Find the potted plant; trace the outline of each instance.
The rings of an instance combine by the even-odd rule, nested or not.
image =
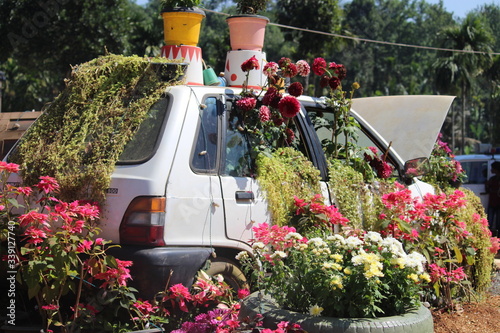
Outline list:
[[[164,40],[167,45],[183,45],[196,46],[198,42],[200,33],[201,23],[205,15],[204,11],[197,7],[201,2],[201,0],[161,0],[161,13],[164,25]]]
[[[256,14],[264,10],[265,10],[268,0],[241,0],[237,2],[237,15],[230,16],[226,20],[228,24],[230,32],[230,41],[232,50],[249,50],[262,51],[265,33],[265,27],[269,22],[269,18]]]

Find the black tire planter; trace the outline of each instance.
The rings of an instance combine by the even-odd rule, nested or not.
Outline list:
[[[310,333],[400,333],[430,333],[434,332],[433,318],[430,310],[422,306],[419,308],[399,316],[395,316],[375,318],[345,318],[313,317],[309,315],[299,313],[280,309],[271,297],[267,295],[260,296],[259,292],[255,292],[242,301],[239,318],[242,319],[247,317],[252,318],[259,313],[263,315],[263,327],[268,328],[275,329],[277,324],[283,321],[300,324],[301,328]]]

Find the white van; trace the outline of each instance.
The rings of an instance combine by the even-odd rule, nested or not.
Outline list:
[[[251,251],[248,241],[252,238],[252,227],[259,223],[270,222],[266,201],[257,181],[249,172],[248,145],[244,136],[235,128],[229,113],[236,96],[242,91],[238,88],[199,86],[175,86],[168,89],[165,96],[155,104],[133,140],[129,143],[116,166],[108,193],[106,209],[103,215],[101,237],[122,245],[114,254],[120,258],[134,261],[132,273],[134,283],[144,297],[150,297],[164,288],[166,283],[190,285],[197,271],[202,268],[207,260],[211,261],[210,274],[222,274],[231,285],[238,286],[244,278],[234,258],[242,250]],[[449,96],[395,96],[354,101],[352,115],[360,122],[361,145],[378,147],[382,152],[388,150],[388,160],[395,166],[395,176],[403,180],[405,160],[429,155],[453,98]],[[324,192],[328,198],[328,176],[326,159],[319,139],[309,115],[320,111],[326,116],[324,99],[301,96],[302,110],[295,118],[296,138],[294,144],[320,171]],[[427,109],[436,117],[421,123],[429,123],[418,130],[408,130],[410,118],[427,117]],[[430,191],[428,185],[415,180],[412,188],[417,195]],[[366,121],[364,116],[384,118],[375,127]],[[390,134],[388,142],[379,132]],[[396,131],[383,128],[398,126]],[[408,147],[399,152],[395,147]],[[409,134],[417,134],[412,139]]]
[[[465,171],[466,175],[462,186],[471,190],[480,198],[483,206],[486,210],[488,206],[488,195],[485,191],[485,184],[488,179],[493,176],[491,169],[491,164],[496,161],[500,161],[500,154],[496,154],[481,154],[461,155],[455,156],[455,160],[459,161]]]

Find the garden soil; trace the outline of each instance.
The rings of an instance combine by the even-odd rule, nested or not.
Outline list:
[[[481,302],[474,302],[462,304],[462,308],[458,311],[454,312],[447,312],[433,311],[434,325],[435,333],[471,333],[475,332],[486,333],[500,333],[500,259],[495,259],[495,263],[497,267],[487,299]]]

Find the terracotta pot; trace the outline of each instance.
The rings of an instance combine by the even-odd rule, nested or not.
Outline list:
[[[281,309],[269,295],[261,294],[255,292],[242,301],[239,317],[242,319],[248,317],[252,318],[259,313],[263,315],[263,327],[273,329],[282,321],[286,321],[299,324],[302,328],[309,333],[377,333],[382,332],[405,333],[431,333],[434,331],[432,314],[429,309],[422,306],[419,308],[399,316],[395,316],[375,318],[344,318],[316,317],[291,311]]]
[[[270,22],[267,17],[256,15],[237,15],[235,16],[231,16],[226,19],[229,29],[231,49],[234,50],[245,50],[262,51],[264,41],[266,25]]]
[[[196,7],[192,8],[178,7],[180,8],[166,9],[161,13],[163,19],[164,33],[164,40],[167,45],[182,45],[195,46],[198,44],[201,26],[201,23],[205,15],[204,11]]]

